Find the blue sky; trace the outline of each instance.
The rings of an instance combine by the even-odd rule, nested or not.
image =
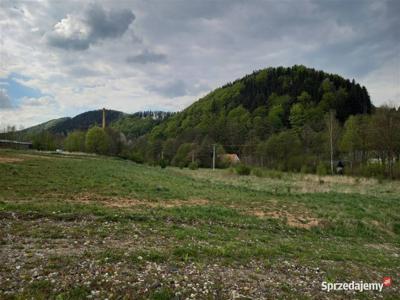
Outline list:
[[[0,51],[0,128],[9,125],[29,126],[55,118],[75,115],[84,111],[103,107],[129,112],[152,109],[174,111],[183,109],[213,89],[259,69],[272,66],[290,66],[299,64],[337,74],[366,86],[375,105],[387,103],[400,105],[400,1],[396,0],[329,0],[255,0],[251,1],[231,0],[210,1],[181,0],[67,1],[33,1],[3,0],[0,9],[1,46]]]
[[[44,96],[39,89],[34,88],[24,85],[18,81],[23,81],[29,79],[19,74],[11,74],[6,78],[0,78],[0,86],[4,88],[7,92],[7,94],[11,99],[14,106],[22,105],[24,98],[38,98]]]

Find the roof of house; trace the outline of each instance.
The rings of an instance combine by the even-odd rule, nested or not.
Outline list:
[[[240,161],[240,160],[237,154],[222,154],[224,155],[220,155],[224,158],[230,161]]]

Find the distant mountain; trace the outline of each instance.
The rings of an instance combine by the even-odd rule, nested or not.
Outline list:
[[[29,135],[36,134],[42,131],[49,130],[50,130],[55,126],[60,123],[62,123],[66,121],[71,118],[65,117],[61,118],[55,119],[27,128],[22,130],[19,132],[24,135]]]
[[[145,111],[129,114],[113,110],[106,110],[106,122],[107,126],[118,130],[124,133],[129,139],[136,138],[149,132],[157,125],[158,125],[175,113],[170,112],[156,111]],[[70,132],[77,130],[84,131],[95,125],[102,126],[102,110],[95,110],[86,112],[85,112],[74,117],[67,117],[56,119],[27,128],[18,132],[17,136],[25,140],[30,138],[30,137],[43,131],[47,131],[54,134],[67,136],[66,135]]]
[[[77,130],[86,130],[92,126],[97,124],[97,125],[101,126],[102,122],[102,110],[96,110],[92,111],[85,112],[76,116],[72,118],[68,118],[62,122],[59,122],[47,130],[53,133],[66,135],[70,132]],[[106,124],[109,124],[121,118],[124,114],[123,112],[112,110],[106,110]]]

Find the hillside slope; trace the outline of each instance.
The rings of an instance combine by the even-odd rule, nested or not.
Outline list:
[[[354,82],[336,75],[327,73],[302,66],[294,66],[289,68],[280,67],[276,68],[269,68],[255,72],[215,90],[204,97],[153,130],[151,137],[157,139],[178,138],[184,141],[191,141],[198,137],[207,135],[216,141],[227,144],[237,143],[241,144],[251,136],[263,139],[272,133],[310,123],[318,127],[318,123],[328,111],[334,110],[339,121],[343,122],[351,115],[370,113],[373,108],[366,88]]]
[[[58,124],[66,122],[66,121],[71,118],[68,117],[64,117],[62,118],[54,119],[37,125],[21,130],[20,133],[24,135],[30,135],[39,133],[42,131],[46,130],[50,130]]]
[[[50,130],[52,133],[63,134],[65,135],[72,131],[77,130],[86,130],[90,127],[96,124],[101,126],[102,122],[102,110],[95,110],[91,111],[85,112],[76,116],[72,118],[69,118],[62,122],[55,124],[55,126],[51,127]],[[106,110],[106,123],[109,124],[121,118],[124,114],[123,112],[112,110]]]
[[[134,139],[151,131],[154,127],[174,114],[170,112],[156,111],[150,111],[138,112],[131,114],[124,113],[119,111],[111,110],[106,110],[106,120],[107,126],[115,129],[125,134],[129,138]],[[76,130],[80,130],[84,131],[92,126],[97,125],[101,126],[102,122],[102,110],[95,110],[82,113],[74,117],[66,117],[53,120],[30,127],[18,132],[19,136],[28,139],[30,137],[43,131],[47,131],[54,134],[66,136],[69,133]]]
[[[150,134],[138,140],[135,146],[135,156],[140,161],[157,162],[162,158],[173,165],[182,166],[197,162],[202,168],[211,166],[214,146],[216,145],[217,157],[222,157],[223,153],[235,153],[247,164],[277,168],[284,170],[299,170],[303,164],[315,170],[318,163],[328,158],[327,143],[327,121],[328,113],[336,129],[333,141],[336,150],[341,126],[350,116],[360,114],[370,114],[374,109],[366,88],[354,82],[334,74],[330,74],[301,66],[294,66],[287,68],[282,67],[262,69],[215,90],[154,128]]]

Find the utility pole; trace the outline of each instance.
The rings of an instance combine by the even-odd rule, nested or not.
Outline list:
[[[215,166],[216,152],[216,144],[213,144],[213,159],[212,166],[213,170],[215,170]]]
[[[331,167],[331,173],[333,176],[334,172],[333,157],[333,112],[334,111],[330,110],[330,149]]]

